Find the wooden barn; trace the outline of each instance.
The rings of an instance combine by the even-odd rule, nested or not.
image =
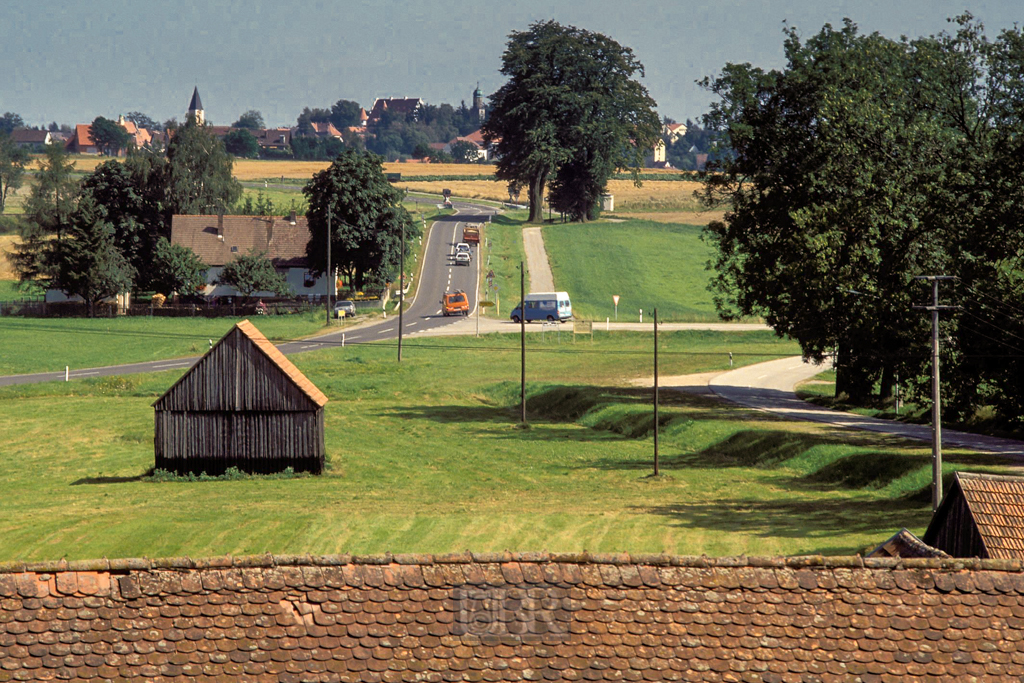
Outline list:
[[[952,484],[935,513],[923,538],[924,543],[959,558],[977,557],[984,559],[1024,559],[1024,478],[1019,477],[957,472]]]
[[[193,473],[222,474],[231,466],[250,473],[275,473],[290,467],[299,472],[322,473],[325,460],[324,429],[324,406],[328,400],[292,363],[247,320],[239,323],[165,393],[155,404],[155,467],[179,474]]]

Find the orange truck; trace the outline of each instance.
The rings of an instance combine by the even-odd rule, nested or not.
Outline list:
[[[462,241],[469,244],[479,244],[480,240],[480,225],[476,224],[469,224],[464,227],[463,232],[463,237]]]
[[[444,316],[457,315],[469,316],[468,298],[463,290],[457,290],[457,291],[445,294],[442,300],[442,311]]]

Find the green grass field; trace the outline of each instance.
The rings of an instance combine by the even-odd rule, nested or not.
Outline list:
[[[3,443],[0,560],[264,553],[411,552],[528,549],[734,554],[848,553],[879,542],[904,525],[919,532],[928,521],[928,448],[772,419],[763,414],[731,409],[704,397],[665,392],[662,412],[661,477],[651,478],[650,390],[623,387],[625,378],[650,375],[650,335],[621,333],[575,344],[529,342],[530,428],[516,427],[520,351],[514,337],[409,341],[400,366],[389,346],[358,346],[295,356],[295,362],[330,398],[326,418],[329,468],[324,476],[289,479],[157,483],[141,478],[153,462],[153,401],[180,376],[174,372],[0,389],[0,439]],[[728,350],[743,364],[797,350],[765,333],[741,334],[679,332],[662,334],[664,374],[723,369]],[[955,452],[947,452],[947,467],[986,465]]]
[[[701,227],[631,220],[619,223],[605,222],[546,226],[542,232],[557,290],[567,291],[571,297],[575,316],[598,321],[614,315],[613,295],[619,295],[618,321],[639,321],[639,309],[643,309],[646,321],[657,306],[660,319],[667,321],[718,321],[711,296],[706,288],[710,277],[704,266],[713,251],[700,240]]]
[[[240,318],[209,318],[129,317],[87,319],[33,318],[7,317],[0,320],[0,374],[17,374],[63,370],[66,365],[73,369],[139,362],[202,354],[209,348],[209,339],[219,340]],[[305,314],[264,316],[255,321],[258,327],[273,342],[305,337],[323,329],[325,316],[321,310]]]

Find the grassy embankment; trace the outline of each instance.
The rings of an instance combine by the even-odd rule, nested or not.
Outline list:
[[[649,373],[651,335],[622,333],[575,344],[531,339],[529,360],[531,428],[515,428],[519,349],[514,337],[409,340],[403,364],[395,364],[391,347],[352,346],[297,356],[294,361],[328,396],[326,441],[331,465],[325,476],[278,480],[153,483],[139,478],[152,464],[153,401],[180,376],[176,372],[0,389],[0,439],[5,445],[0,471],[6,494],[0,498],[0,560],[261,553],[410,552],[528,549],[734,554],[848,553],[880,541],[903,525],[920,531],[928,520],[928,451],[924,445],[911,447],[876,436],[841,433],[727,408],[706,398],[664,391],[661,447],[663,476],[650,479],[651,433],[649,390],[622,388],[623,380]],[[678,374],[726,368],[728,350],[742,364],[796,352],[767,333],[675,332],[662,334],[663,373]],[[947,451],[947,468],[981,462]]]
[[[602,321],[615,315],[612,295],[619,295],[618,321],[635,322],[639,320],[639,310],[643,308],[645,321],[650,321],[653,308],[657,307],[661,321],[709,322],[718,320],[707,284],[710,277],[703,266],[711,255],[711,249],[700,240],[701,227],[632,220],[620,223],[603,221],[585,224],[548,225],[543,229],[544,240],[557,289],[569,292],[575,317]]]

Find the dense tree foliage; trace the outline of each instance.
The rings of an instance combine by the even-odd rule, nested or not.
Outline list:
[[[148,267],[152,260],[157,239],[169,236],[168,217],[164,212],[166,163],[163,158],[145,151],[132,150],[123,163],[111,160],[99,166],[82,180],[80,187],[80,200],[88,199],[94,215],[113,229],[114,245],[135,271],[138,288],[146,288],[150,271]]]
[[[497,142],[497,174],[501,180],[519,182],[529,190],[530,222],[542,221],[542,202],[546,185],[553,176],[552,201],[578,221],[590,218],[610,176],[619,168],[630,167],[636,171],[660,133],[660,123],[646,89],[633,78],[644,70],[630,49],[601,34],[549,21],[535,23],[525,32],[512,32],[502,59],[502,73],[509,79],[491,98],[491,113],[483,128],[485,139]]]
[[[162,236],[157,242],[149,269],[149,285],[152,290],[169,296],[175,293],[186,298],[196,297],[206,285],[206,274],[208,267],[192,250],[185,246],[173,244]]]
[[[1024,325],[1004,311],[1024,309],[1024,287],[1020,259],[1024,256],[1022,147],[1024,143],[1024,41],[1018,29],[1007,30],[991,43],[970,16],[963,16],[955,33],[897,42],[876,34],[862,35],[850,21],[837,30],[828,25],[805,43],[793,29],[785,32],[786,69],[766,72],[746,64],[728,64],[718,78],[704,82],[720,99],[705,118],[709,128],[724,135],[733,153],[719,160],[705,180],[704,198],[708,206],[726,206],[725,220],[711,223],[706,234],[718,251],[714,260],[716,303],[724,316],[761,315],[780,334],[797,338],[807,356],[820,360],[837,347],[837,391],[861,400],[876,388],[886,396],[896,376],[920,378],[928,366],[928,317],[911,309],[929,297],[914,275],[955,274],[961,281],[948,291],[964,308],[963,314],[947,317],[945,387],[952,411],[966,419],[980,403],[1000,406],[1004,419],[1019,419],[1023,407]]]
[[[50,285],[71,297],[78,295],[86,302],[89,318],[94,316],[96,303],[132,289],[134,270],[128,261],[116,247],[114,227],[104,219],[104,211],[89,198],[83,198],[78,204],[70,222],[65,238],[54,245],[51,253],[52,281]]]
[[[29,155],[28,151],[17,146],[8,133],[0,132],[0,215],[4,212],[9,196],[15,192],[22,186],[24,175],[25,167],[29,160]]]
[[[126,129],[115,121],[98,116],[91,125],[89,130],[91,138],[104,155],[116,156],[129,145],[130,137]]]
[[[362,109],[358,102],[340,99],[331,108],[330,122],[340,131],[345,131],[346,128],[360,125],[360,114]]]
[[[24,126],[24,122],[21,116],[18,114],[10,112],[5,112],[0,118],[0,134],[9,134],[14,130]]]
[[[257,130],[265,128],[266,126],[261,112],[257,110],[248,110],[241,115],[239,119],[232,124],[232,128],[251,129]]]
[[[272,263],[265,252],[254,252],[240,256],[225,265],[216,280],[217,284],[233,287],[239,294],[247,299],[258,292],[268,291],[283,297],[292,294],[290,286],[282,275],[276,271]]]
[[[328,217],[330,213],[331,267],[338,269],[357,289],[367,285],[381,285],[397,276],[401,251],[401,230],[405,227],[406,247],[421,233],[401,204],[403,192],[390,184],[383,173],[382,158],[371,153],[344,150],[328,168],[314,175],[303,191],[309,203],[307,214],[311,236],[307,249],[310,270],[318,275],[328,271],[326,248]]]
[[[256,138],[247,129],[239,129],[229,132],[223,139],[224,145],[227,152],[232,155],[237,157],[253,159],[258,157],[260,153],[260,147]]]
[[[161,124],[144,113],[136,111],[132,111],[125,115],[125,119],[130,121],[135,124],[138,128],[145,129],[151,131],[158,131],[162,130]]]
[[[167,197],[169,214],[212,214],[225,210],[239,199],[242,193],[241,185],[232,177],[232,161],[221,142],[206,127],[189,123],[178,128],[168,146]]]
[[[291,141],[291,146],[294,158],[302,160],[329,160],[334,158],[346,148],[346,144],[337,138],[304,136],[294,136]]]

